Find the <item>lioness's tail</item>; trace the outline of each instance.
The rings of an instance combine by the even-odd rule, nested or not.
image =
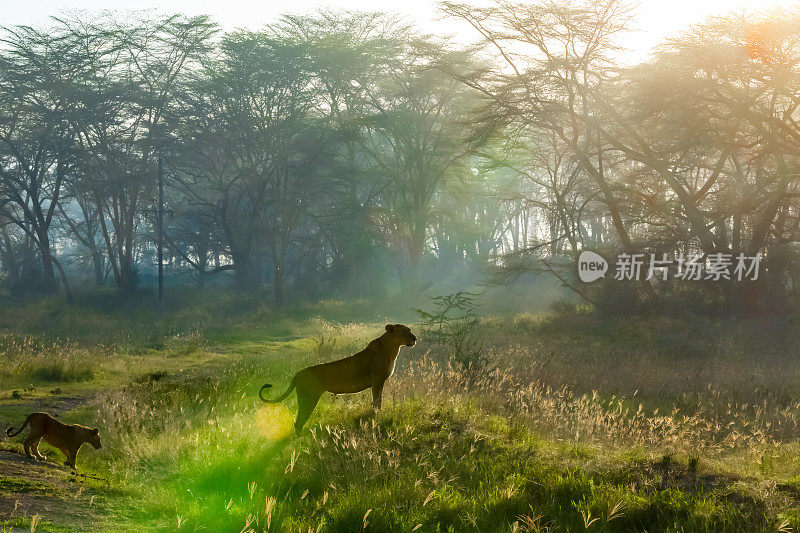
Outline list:
[[[295,387],[295,382],[294,377],[289,386],[285,392],[280,396],[274,399],[268,399],[264,398],[263,393],[264,390],[273,386],[271,384],[267,384],[263,385],[259,391],[259,396],[261,400],[267,403],[278,403],[284,400],[292,391]]]
[[[7,436],[12,437],[17,435],[22,432],[29,423],[31,418],[34,415],[32,414],[26,418],[22,426],[15,432],[13,432],[14,427],[9,427],[6,432]]]

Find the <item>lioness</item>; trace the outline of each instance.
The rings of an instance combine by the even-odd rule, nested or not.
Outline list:
[[[263,397],[263,391],[273,385],[267,383],[259,390],[259,396],[263,402],[272,403],[282,402],[296,387],[297,391],[298,410],[294,430],[299,433],[313,411],[322,393],[326,391],[336,394],[359,392],[371,387],[373,398],[373,409],[380,410],[383,386],[387,378],[393,374],[396,359],[402,346],[414,347],[417,339],[406,325],[398,324],[390,324],[385,326],[386,333],[370,342],[365,349],[349,357],[339,360],[307,367],[295,374],[287,390],[279,397],[271,400]]]
[[[46,413],[37,412],[28,415],[20,429],[13,433],[13,427],[7,429],[6,434],[11,437],[15,436],[22,432],[26,426],[30,425],[30,434],[24,442],[24,448],[28,457],[44,460],[47,458],[38,451],[38,445],[41,439],[58,449],[66,456],[67,460],[64,464],[76,470],[76,459],[78,450],[84,442],[88,442],[96,449],[100,449],[101,445],[98,428],[90,428],[76,424],[67,426]]]

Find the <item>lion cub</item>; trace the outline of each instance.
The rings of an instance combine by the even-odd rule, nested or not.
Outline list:
[[[299,434],[317,404],[320,397],[326,391],[334,394],[355,393],[371,387],[373,398],[373,409],[380,410],[384,383],[393,374],[396,359],[402,346],[414,347],[417,339],[408,327],[402,324],[387,324],[384,334],[370,342],[365,349],[347,358],[308,367],[295,374],[287,390],[278,398],[268,399],[263,396],[263,391],[273,385],[265,384],[259,391],[259,397],[266,403],[276,403],[282,401],[296,388],[298,411],[295,423],[295,430]]]
[[[63,424],[47,413],[38,412],[28,415],[20,429],[14,432],[12,427],[7,430],[6,434],[11,437],[17,435],[23,431],[26,426],[30,425],[30,434],[24,442],[24,448],[28,457],[44,460],[47,458],[38,451],[38,445],[41,439],[61,451],[66,456],[67,460],[64,464],[76,470],[76,459],[78,450],[84,442],[88,442],[96,449],[100,449],[101,445],[98,427],[90,428],[76,424],[70,425]]]

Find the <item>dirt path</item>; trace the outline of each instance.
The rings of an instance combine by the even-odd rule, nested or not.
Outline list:
[[[95,477],[85,477],[62,465],[64,458],[60,452],[43,445],[41,449],[48,458],[43,462],[30,459],[24,454],[18,437],[7,438],[4,431],[9,427],[19,428],[28,413],[40,411],[46,412],[61,420],[72,410],[95,403],[116,389],[108,388],[95,390],[84,394],[61,394],[60,390],[49,393],[25,390],[20,397],[0,398],[0,531],[30,531],[30,517],[37,516],[40,521],[35,531],[84,532],[113,529],[115,520],[120,520],[116,504],[119,488],[111,488],[106,480]],[[153,371],[149,369],[130,382],[137,386],[169,376],[184,378],[195,368],[207,369],[225,365],[228,361],[219,361],[212,356],[200,362],[183,366],[179,372]],[[216,355],[225,351],[216,349],[209,355]],[[78,466],[80,470],[81,462],[79,453]],[[27,428],[22,435],[27,435]]]
[[[16,411],[32,412],[39,411],[45,411],[56,417],[60,414],[69,411],[87,403],[93,399],[94,395],[73,396],[67,395],[40,395],[42,396],[26,397],[20,400],[5,403],[0,406],[0,424],[12,425],[17,424],[22,421],[12,420],[5,420],[6,416],[3,407],[12,408]]]
[[[11,426],[18,427],[22,421],[20,412],[46,411],[56,417],[90,401],[91,396],[49,396],[32,398],[0,407],[0,481],[0,524],[8,524],[18,520],[27,525],[19,531],[30,531],[30,518],[36,516],[40,522],[35,531],[48,531],[70,529],[77,531],[91,531],[97,529],[101,522],[103,497],[93,488],[103,484],[103,480],[86,477],[61,464],[64,459],[58,451],[50,450],[46,461],[31,460],[19,450],[19,446],[5,436],[5,429]]]
[[[16,518],[37,516],[44,523],[35,529],[39,531],[48,531],[48,523],[73,528],[79,531],[91,531],[99,525],[99,510],[96,491],[87,487],[86,478],[66,467],[53,462],[54,456],[43,462],[32,460],[23,455],[6,451],[0,451],[0,521],[6,522]]]

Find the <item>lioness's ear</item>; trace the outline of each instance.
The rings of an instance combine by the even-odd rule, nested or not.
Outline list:
[[[94,434],[99,434],[99,428],[95,427],[96,428],[92,428],[94,429],[92,430]]]
[[[387,324],[385,327],[386,331],[391,333],[393,331],[394,327],[395,326],[391,324]]]

